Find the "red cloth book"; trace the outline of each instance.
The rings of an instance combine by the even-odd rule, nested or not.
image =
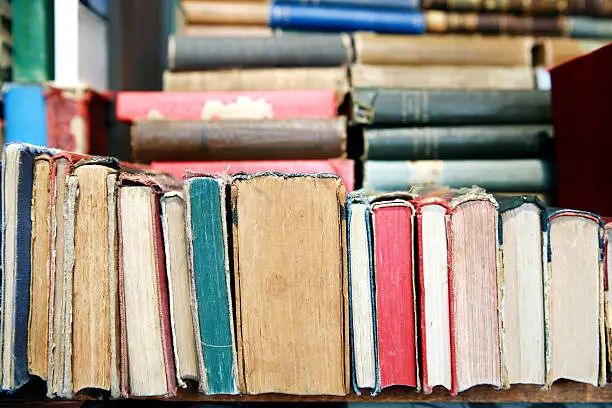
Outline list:
[[[302,90],[298,91],[243,91],[207,92],[118,92],[116,103],[116,114],[119,121],[134,121],[140,119],[153,119],[157,118],[190,120],[205,119],[268,119],[327,118],[337,116],[337,99],[336,92],[332,90]]]
[[[413,206],[404,200],[389,200],[372,204],[375,259],[376,316],[378,334],[378,350],[380,381],[381,388],[397,385],[417,387],[416,329],[413,263]]]
[[[558,66],[551,70],[552,90],[552,109],[554,124],[554,134],[558,191],[558,206],[568,208],[573,208],[603,214],[612,214],[612,192],[603,187],[609,183],[608,165],[609,153],[612,149],[612,43],[591,53]]]
[[[180,178],[185,174],[186,170],[203,173],[208,173],[218,175],[229,174],[229,175],[241,172],[251,173],[255,173],[267,171],[287,173],[332,173],[341,177],[348,193],[354,190],[354,161],[349,159],[331,159],[327,160],[283,160],[261,161],[226,161],[204,162],[151,162],[150,169],[166,172]]]

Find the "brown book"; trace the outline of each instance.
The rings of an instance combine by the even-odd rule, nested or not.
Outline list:
[[[238,348],[242,388],[247,394],[282,393],[301,395],[346,395],[349,388],[349,362],[347,286],[344,207],[345,190],[339,178],[330,175],[289,177],[280,175],[234,176],[231,189],[232,195],[234,262]]]
[[[534,75],[532,69],[528,67],[497,67],[463,66],[382,66],[356,64],[351,67],[352,86],[363,88],[406,88],[429,89],[534,89]]]
[[[422,5],[424,9],[428,9],[449,10],[463,12],[479,12],[510,13],[540,15],[560,15],[564,14],[577,15],[587,15],[603,17],[607,17],[612,16],[612,1],[608,0],[597,0],[593,1],[577,0],[568,0],[564,1],[556,0],[535,0],[533,1],[515,0],[424,0]]]
[[[544,66],[549,68],[569,61],[573,59],[596,50],[612,42],[612,39],[589,39],[567,38],[540,38],[536,40],[536,46],[538,51],[539,57],[536,65]]]
[[[49,313],[50,269],[50,224],[51,206],[50,202],[51,174],[51,157],[47,155],[41,155],[34,161],[33,191],[31,215],[32,219],[31,264],[30,311],[28,333],[28,370],[31,375],[35,375],[46,381],[48,376],[48,341],[49,327],[48,323]]]
[[[241,1],[198,1],[181,1],[187,24],[216,24],[239,25],[254,25],[267,26],[269,19],[269,11],[270,7],[267,2]]]
[[[567,35],[569,28],[564,17],[544,17],[520,16],[504,14],[451,13],[453,12],[431,11],[425,12],[427,31],[429,33],[454,33],[461,34],[465,33],[492,34],[527,35],[543,35],[560,36]]]
[[[531,66],[531,52],[534,41],[528,37],[482,37],[455,35],[433,35],[417,36],[385,35],[369,33],[356,33],[354,37],[355,55],[357,63],[380,65],[470,65],[513,66]]]
[[[161,161],[237,160],[296,159],[318,159],[344,157],[346,153],[346,119],[342,117],[324,119],[290,119],[201,121],[152,120],[140,120],[133,123],[131,133],[132,152],[134,160],[143,161]]]
[[[165,71],[163,77],[163,86],[165,91],[264,91],[287,90],[313,90],[332,89],[337,90],[341,101],[348,90],[347,67],[336,67],[334,68],[280,68],[258,69],[234,69],[215,71],[179,72]]]
[[[218,25],[196,24],[187,24],[180,31],[181,35],[199,37],[203,36],[216,37],[234,37],[257,36],[269,36],[274,35],[273,29],[263,26],[255,25],[251,26],[245,25]]]

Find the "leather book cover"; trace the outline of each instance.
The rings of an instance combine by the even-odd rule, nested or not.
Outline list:
[[[384,126],[389,125],[403,125],[418,126],[433,125],[538,124],[551,122],[550,92],[538,90],[434,90],[357,88],[352,91],[352,121],[359,124]]]
[[[268,25],[270,11],[270,7],[267,2],[241,1],[216,1],[209,0],[205,1],[181,1],[181,6],[184,11],[186,19],[186,23],[197,24],[220,25],[259,25],[264,26]]]
[[[430,66],[426,65],[412,66],[388,65],[383,66],[375,65],[355,64],[350,67],[352,86],[356,88],[408,88],[427,89],[498,90],[534,89],[535,83],[533,70],[529,67],[504,67],[459,65],[455,66]]]
[[[45,92],[47,124],[47,137],[48,145],[64,150],[82,154],[89,154],[104,155],[108,154],[108,118],[110,103],[108,97],[89,89],[83,88],[75,88],[71,89],[50,87]]]
[[[376,65],[449,65],[453,66],[466,65],[495,66],[516,66],[531,67],[533,39],[528,37],[487,37],[452,35],[437,35],[431,34],[420,36],[382,35],[371,33],[359,32],[354,34],[355,59],[357,63]]]
[[[320,159],[346,157],[346,121],[344,117],[328,119],[255,120],[218,121],[208,121],[139,120],[133,123],[131,131],[131,140],[133,159],[140,161],[163,160],[171,161],[228,160]]]
[[[329,159],[325,160],[265,160],[257,161],[253,160],[243,161],[208,161],[186,162],[173,162],[153,161],[149,164],[151,169],[168,173],[178,178],[182,178],[188,171],[198,173],[206,173],[220,176],[225,175],[232,175],[243,172],[245,173],[278,172],[290,174],[304,174],[327,173],[336,174],[341,178],[346,189],[349,193],[353,191],[355,186],[354,171],[355,164],[353,160],[349,159]]]
[[[168,63],[170,71],[195,71],[217,69],[242,68],[304,67],[329,67],[345,65],[353,61],[351,37],[345,34],[295,34],[291,35],[249,37],[199,37],[178,35],[168,38]]]
[[[612,79],[609,68],[612,64],[612,45],[608,45],[591,53],[551,69],[552,89],[552,107],[555,138],[556,166],[558,193],[558,204],[563,207],[580,209],[601,214],[612,214],[612,193],[600,187],[608,183],[606,164],[609,158],[607,153],[612,147],[612,141],[609,137],[612,132],[612,123],[609,119],[612,115]]]
[[[520,16],[505,14],[493,14],[459,13],[436,11],[426,11],[425,16],[427,23],[427,33],[479,34],[497,34],[522,35],[564,36],[569,34],[569,29],[566,22],[565,17],[544,17]]]
[[[140,119],[169,119],[192,120],[233,119],[271,119],[328,118],[337,116],[337,110],[340,103],[334,90],[304,90],[300,91],[238,91],[216,92],[156,92],[126,91],[117,93],[116,106],[116,114],[118,121],[134,121]]]
[[[532,15],[588,15],[600,17],[608,17],[612,16],[612,2],[608,0],[598,0],[594,1],[574,0],[563,1],[553,0],[538,0],[526,2],[522,0],[492,0],[487,1],[477,0],[423,0],[422,5],[424,9],[432,9],[462,12],[505,13]]]

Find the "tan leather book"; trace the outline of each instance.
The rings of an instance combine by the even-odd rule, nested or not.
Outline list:
[[[164,91],[264,91],[289,90],[337,90],[340,98],[337,100],[342,100],[343,95],[348,91],[348,71],[346,67],[336,67],[332,68],[280,68],[258,69],[234,69],[214,71],[180,72],[165,71],[163,75],[163,85]]]
[[[382,65],[480,65],[503,66],[531,66],[531,52],[533,45],[533,40],[529,37],[489,37],[458,35],[435,35],[413,36],[375,34],[371,33],[355,33],[354,38],[356,59],[358,63]]]
[[[567,38],[538,38],[536,41],[536,46],[539,51],[540,59],[536,61],[536,65],[542,65],[548,67],[553,67],[578,57],[596,50],[612,42],[612,39],[589,39]]]
[[[268,24],[270,7],[267,2],[239,1],[182,1],[182,5],[185,15],[187,24],[217,24],[240,25],[258,25],[265,26]]]
[[[187,36],[195,36],[226,37],[233,36],[231,37],[258,36],[270,36],[274,34],[274,30],[265,26],[255,25],[218,25],[196,24],[187,24],[181,29],[180,34]]]
[[[349,389],[349,360],[345,221],[342,215],[345,198],[345,189],[338,177],[329,175],[306,175],[291,177],[274,174],[234,176],[231,188],[234,251],[237,333],[241,381],[247,394],[280,393],[299,395],[346,395]]]
[[[470,66],[381,66],[357,64],[351,67],[352,86],[362,88],[403,88],[436,89],[534,89],[534,75],[532,69],[527,67],[492,67]]]

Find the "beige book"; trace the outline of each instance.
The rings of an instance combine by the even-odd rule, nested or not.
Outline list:
[[[538,60],[535,61],[535,65],[542,65],[549,68],[566,62],[596,50],[612,42],[612,39],[590,39],[568,38],[538,38],[536,42]]]
[[[50,273],[50,216],[51,158],[47,155],[41,155],[34,161],[34,178],[31,217],[32,221],[31,256],[30,311],[28,333],[28,367],[29,373],[46,380],[48,375],[49,309]]]
[[[233,179],[232,186],[234,253],[239,358],[242,381],[248,394],[281,393],[300,395],[345,395],[348,391],[350,365],[349,360],[346,256],[345,245],[345,223],[341,215],[345,199],[345,189],[338,177],[312,176],[285,177],[274,175],[238,176]]]
[[[357,63],[384,65],[477,65],[504,66],[520,66],[531,67],[533,40],[529,37],[507,37],[495,36],[485,37],[473,35],[427,35],[421,36],[377,34],[369,33],[355,33],[354,38],[356,58]]]
[[[251,26],[245,25],[218,25],[196,24],[186,24],[180,31],[181,35],[192,36],[208,36],[212,37],[216,36],[229,37],[258,36],[269,36],[274,35],[274,30],[268,27],[256,25]]]
[[[295,90],[316,90],[335,89],[342,97],[348,89],[347,67],[336,67],[334,68],[281,68],[259,69],[236,69],[213,71],[183,72],[175,72],[165,71],[163,77],[163,86],[165,91],[232,91],[237,90],[246,91]]]
[[[270,7],[267,2],[237,1],[205,1],[181,1],[187,24],[216,24],[239,25],[258,25],[267,26],[269,19],[269,11]]]
[[[527,67],[495,67],[473,66],[381,66],[356,64],[351,67],[351,81],[353,87],[370,88],[408,88],[431,89],[534,89],[535,84],[534,75],[532,69]]]

